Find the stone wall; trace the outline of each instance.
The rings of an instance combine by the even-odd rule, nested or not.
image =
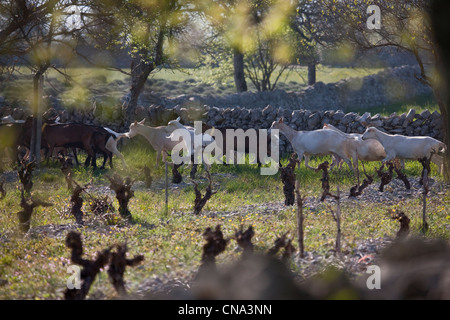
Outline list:
[[[184,108],[176,107],[172,109],[160,109],[156,113],[156,107],[149,108],[151,113],[159,114],[159,118],[145,118],[165,121],[180,116],[182,123],[192,125],[194,120],[201,120],[213,126],[226,126],[247,129],[252,128],[259,129],[270,128],[272,122],[282,117],[287,124],[294,129],[307,131],[321,129],[325,123],[332,124],[344,132],[349,133],[363,133],[368,125],[376,127],[390,134],[400,134],[410,136],[430,136],[439,140],[443,140],[443,130],[441,114],[435,110],[432,114],[428,109],[418,114],[413,108],[409,112],[398,115],[395,113],[387,117],[383,117],[379,114],[371,115],[370,111],[361,115],[353,112],[345,113],[340,110],[314,111],[302,109],[293,111],[288,109],[278,108],[269,105],[262,109],[230,108],[221,108],[205,106],[201,108]],[[280,149],[281,154],[291,153],[293,149],[282,134]],[[150,120],[146,122],[150,125],[158,124]]]
[[[436,111],[432,113],[427,110],[417,114],[414,109],[400,115],[394,114],[384,118],[379,114],[372,115],[368,111],[362,115],[353,112],[345,113],[340,110],[314,111],[302,109],[293,111],[288,109],[278,108],[269,105],[262,109],[230,108],[222,108],[205,106],[198,108],[183,108],[179,106],[172,108],[164,108],[160,106],[154,106],[140,109],[138,119],[146,118],[146,124],[152,126],[167,124],[167,122],[180,116],[183,124],[192,125],[194,121],[200,120],[214,126],[225,126],[246,129],[252,128],[259,129],[269,129],[272,123],[282,117],[287,124],[294,129],[308,131],[322,128],[325,123],[332,124],[344,132],[349,133],[363,133],[366,125],[374,126],[391,134],[400,134],[410,136],[430,136],[440,140],[443,140],[443,129],[441,115]],[[86,115],[78,112],[57,111],[52,109],[45,113],[47,117],[59,115],[62,122],[83,122],[89,124],[106,126],[121,133],[129,130],[119,122],[102,122],[91,113]],[[19,120],[27,115],[20,110],[0,108],[0,116],[4,117],[11,113],[14,119]],[[280,154],[289,154],[293,150],[285,137],[281,134],[280,149]]]

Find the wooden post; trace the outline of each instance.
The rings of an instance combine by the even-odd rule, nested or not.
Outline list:
[[[428,175],[428,171],[425,167],[423,177],[423,196],[422,200],[423,206],[422,219],[423,217],[422,233],[425,235],[428,229],[427,217],[426,212],[427,199],[427,195],[429,191],[429,184]]]
[[[165,165],[165,214],[169,213],[168,212],[168,164],[166,160]]]
[[[31,156],[29,161],[35,161],[37,167],[40,161],[40,155],[42,119],[42,105],[43,83],[43,73],[46,68],[40,68],[34,76],[33,80],[34,90],[33,113],[33,117],[32,132],[30,146],[30,152]]]
[[[37,96],[37,106],[36,123],[35,156],[36,166],[38,167],[41,159],[40,158],[41,143],[42,125],[42,115],[43,103],[42,99],[43,93],[43,76],[44,75],[40,74],[38,79]]]
[[[34,95],[33,99],[32,112],[33,117],[32,122],[31,136],[30,147],[30,156],[28,161],[31,163],[35,160],[35,156],[36,152],[35,148],[36,146],[36,133],[37,123],[36,118],[37,120],[38,100],[38,86],[39,88],[38,80],[38,76],[39,75],[35,74],[33,80],[33,90]]]
[[[341,217],[340,198],[340,193],[339,186],[337,186],[337,203],[336,218],[337,228],[336,247],[336,252],[339,253],[341,252]]]
[[[303,214],[303,199],[300,194],[300,185],[299,180],[296,180],[296,187],[295,185],[296,191],[295,189],[297,204],[297,231],[299,250],[300,257],[303,258],[304,256],[304,232],[303,223],[304,219]]]

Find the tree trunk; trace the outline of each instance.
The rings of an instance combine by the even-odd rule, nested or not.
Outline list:
[[[316,63],[314,62],[310,62],[308,65],[308,85],[312,85],[316,83]]]
[[[134,119],[135,110],[137,106],[139,97],[150,74],[154,70],[163,63],[164,59],[163,54],[163,45],[165,33],[162,27],[159,32],[157,42],[154,49],[154,52],[149,52],[145,50],[141,50],[136,56],[132,58],[131,65],[132,80],[130,91],[130,100],[123,106],[125,125],[129,125]],[[148,62],[144,61],[146,57],[151,61]]]
[[[235,48],[233,52],[234,74],[234,78],[236,89],[238,93],[245,92],[248,90],[245,78],[244,67],[244,55],[236,49]]]
[[[44,72],[48,69],[48,64],[47,64],[40,67],[36,73],[33,78],[33,88],[34,92],[33,111],[32,132],[30,144],[30,161],[35,161],[36,165],[38,165],[40,161],[41,140],[42,126],[42,111],[43,81],[43,76]]]
[[[435,53],[437,60],[437,70],[440,70],[440,83],[438,83],[438,88],[434,90],[440,110],[443,124],[444,136],[444,142],[447,146],[447,150],[444,156],[444,176],[446,181],[450,181],[450,96],[450,41],[450,21],[447,16],[450,12],[450,4],[448,1],[436,0],[431,2],[431,8],[430,12],[431,16],[432,31],[434,39],[438,47]]]
[[[150,74],[155,68],[154,63],[147,64],[143,60],[140,55],[132,58],[131,66],[132,80],[130,91],[130,99],[126,105],[124,106],[125,110],[125,121],[127,126],[134,120],[134,116],[135,112],[138,102],[139,97]]]
[[[445,181],[450,181],[450,115],[448,107],[450,106],[450,102],[448,98],[446,99],[442,97],[441,92],[442,89],[438,88],[433,88],[434,94],[435,97],[440,110],[443,127],[443,143],[447,146],[447,150],[444,154],[444,165],[443,174]],[[444,97],[446,95],[444,91],[443,93]],[[446,81],[445,79],[441,81]]]
[[[297,234],[298,238],[299,252],[300,258],[304,258],[304,226],[303,205],[303,199],[300,194],[300,183],[298,179],[296,179],[296,184],[295,188],[297,207]]]

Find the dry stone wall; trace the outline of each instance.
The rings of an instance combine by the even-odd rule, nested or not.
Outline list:
[[[430,136],[440,140],[443,140],[443,127],[441,115],[437,111],[431,112],[427,110],[417,114],[413,108],[408,113],[398,114],[393,114],[387,117],[367,112],[361,115],[353,112],[345,113],[340,110],[314,111],[302,109],[298,110],[290,110],[269,105],[262,109],[230,108],[222,108],[205,106],[198,108],[183,108],[178,106],[173,108],[164,108],[160,106],[153,106],[146,108],[140,108],[138,114],[138,120],[146,118],[146,124],[152,126],[166,124],[170,120],[180,116],[182,123],[192,125],[194,121],[200,120],[214,126],[225,126],[246,129],[252,128],[259,129],[269,129],[272,123],[282,117],[287,124],[294,129],[308,131],[322,128],[325,123],[332,124],[344,132],[349,133],[363,133],[366,125],[374,126],[391,134],[400,134],[410,136]],[[63,122],[80,122],[89,124],[107,126],[119,132],[125,132],[129,129],[124,127],[121,122],[104,122],[99,120],[91,113],[87,115],[80,112],[57,111],[51,108],[47,113],[48,117],[59,115]],[[0,117],[10,115],[17,120],[24,119],[26,115],[21,109],[0,108]],[[292,148],[285,137],[281,134],[280,149],[280,154],[288,154],[292,152]]]
[[[263,109],[227,108],[225,109],[205,106],[199,109],[174,108],[170,111],[177,116],[181,116],[183,123],[191,124],[196,120],[202,120],[213,126],[226,126],[247,129],[252,128],[259,129],[270,128],[272,122],[283,117],[285,122],[293,129],[307,131],[321,129],[325,123],[332,124],[344,132],[349,133],[363,133],[368,125],[376,127],[390,134],[398,134],[410,136],[430,136],[439,140],[443,139],[442,117],[438,111],[431,112],[427,110],[417,114],[414,109],[410,109],[408,113],[398,114],[394,113],[387,117],[383,117],[379,114],[372,115],[369,111],[361,115],[353,112],[345,113],[341,110],[314,111],[302,109],[293,111],[288,109],[278,108],[268,105]],[[280,153],[292,153],[292,148],[283,135],[281,135]]]

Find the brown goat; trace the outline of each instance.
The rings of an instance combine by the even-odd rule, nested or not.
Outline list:
[[[33,116],[29,116],[24,122],[22,132],[18,140],[18,145],[26,148],[27,152],[23,158],[28,160],[30,156],[31,142],[32,132],[33,120]],[[41,152],[43,149],[47,158],[49,155],[47,144],[43,136],[41,136]],[[44,120],[44,125],[51,124],[55,123],[53,119]],[[74,146],[72,149],[75,156],[76,154],[76,148]],[[78,162],[76,158],[76,163],[78,166]],[[66,147],[60,147],[65,148]],[[58,151],[60,150],[55,150]]]
[[[85,166],[92,164],[96,168],[96,153],[102,153],[104,157],[102,168],[104,168],[108,157],[112,169],[112,152],[107,147],[108,139],[114,136],[105,129],[101,127],[84,124],[70,123],[55,123],[53,119],[49,119],[44,122],[42,129],[41,148],[45,149],[47,158],[53,154],[53,149],[59,147],[72,149],[74,156],[76,165],[79,165],[76,148],[84,149],[89,154],[85,162]],[[19,144],[29,149],[30,145],[32,128],[32,116],[25,121],[23,132]]]
[[[104,161],[101,168],[104,168],[107,159],[110,158],[111,160],[110,164],[112,165],[112,153],[106,149],[106,143],[111,134],[102,128],[83,124],[70,123],[68,124],[48,124],[43,127],[42,134],[44,140],[49,150],[49,154],[52,154],[54,147],[64,147],[79,148],[83,149],[87,152],[88,156],[84,165],[88,166],[90,161],[92,162],[92,166],[96,169],[96,153],[101,152],[104,156]]]

